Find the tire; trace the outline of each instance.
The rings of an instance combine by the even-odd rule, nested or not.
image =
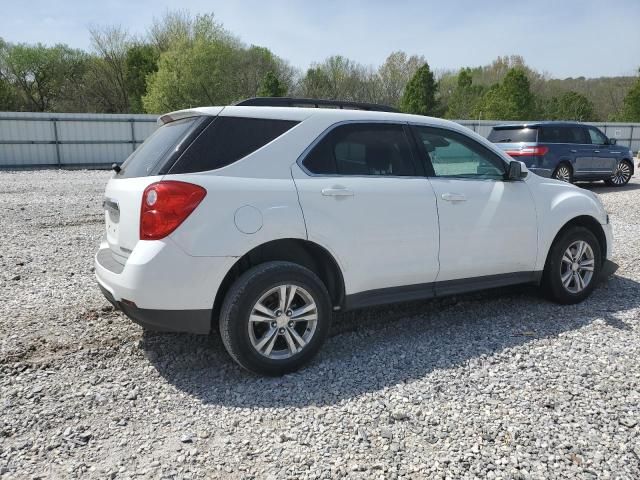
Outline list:
[[[222,306],[219,323],[220,332],[225,348],[233,359],[245,369],[260,375],[278,376],[298,370],[316,355],[328,335],[332,314],[331,300],[325,285],[312,271],[295,263],[276,261],[264,263],[252,268],[240,276],[229,289]],[[280,301],[282,287],[284,285],[284,309]],[[295,310],[301,311],[297,316],[302,320],[295,320]]]
[[[614,173],[611,178],[605,180],[605,183],[610,186],[619,187],[625,186],[629,181],[632,175],[633,167],[632,163],[627,160],[623,160],[619,162],[619,163]]]
[[[573,183],[573,171],[571,166],[565,162],[561,162],[556,168],[552,175],[552,178],[558,180],[563,181],[569,183]]]
[[[595,287],[599,278],[602,266],[602,260],[601,247],[595,235],[589,230],[583,227],[575,226],[568,228],[559,235],[554,242],[549,252],[543,275],[543,287],[550,298],[560,304],[573,304],[581,302],[589,296]],[[580,262],[585,268],[574,272],[575,257],[580,246],[582,241],[589,247],[584,249],[584,253],[580,258]],[[593,270],[588,271],[590,256]],[[582,281],[575,277],[576,273]],[[574,260],[572,263],[566,260]]]

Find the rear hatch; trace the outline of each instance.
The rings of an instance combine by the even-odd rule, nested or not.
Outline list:
[[[123,265],[139,240],[140,210],[143,193],[146,187],[155,182],[159,181],[203,127],[212,117],[194,113],[193,115],[175,120],[168,116],[163,117],[163,121],[169,121],[156,130],[123,164],[120,170],[109,181],[106,188],[104,201],[107,242],[115,260]]]
[[[538,128],[525,125],[506,125],[494,127],[488,137],[489,140],[508,154],[518,160],[523,162],[528,166],[535,166],[540,158],[546,153],[545,147],[541,147],[537,144],[538,136]]]

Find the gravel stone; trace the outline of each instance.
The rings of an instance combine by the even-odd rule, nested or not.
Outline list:
[[[534,288],[520,287],[335,315],[331,336],[318,358],[302,371],[280,378],[260,378],[244,372],[229,359],[216,333],[210,337],[146,332],[108,305],[96,286],[92,261],[103,230],[102,198],[110,171],[44,171],[0,172],[0,366],[0,475],[3,479],[44,478],[288,479],[557,478],[640,478],[640,451],[640,183],[636,179],[620,190],[597,184],[585,186],[600,195],[610,215],[615,235],[614,259],[621,269],[580,305],[562,306],[545,301]]]

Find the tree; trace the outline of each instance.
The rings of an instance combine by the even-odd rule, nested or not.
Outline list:
[[[284,96],[287,92],[286,88],[280,81],[276,75],[270,70],[265,76],[259,89],[257,93],[258,96],[267,97],[280,97]]]
[[[377,71],[380,91],[380,96],[376,101],[391,106],[398,107],[406,85],[416,72],[426,61],[424,57],[415,55],[409,56],[403,51],[397,51],[391,53]]]
[[[569,91],[558,97],[552,97],[547,107],[545,117],[549,119],[555,120],[594,121],[594,107],[592,102],[588,100],[585,96],[573,91]]]
[[[477,107],[478,116],[488,119],[505,120],[520,120],[531,119],[535,113],[535,98],[530,89],[530,83],[524,69],[517,67],[509,70],[506,75],[502,83],[493,85],[486,93]]]
[[[130,47],[127,51],[125,59],[125,72],[124,77],[130,104],[130,111],[133,113],[143,113],[142,97],[146,94],[146,80],[149,75],[158,70],[158,51],[152,45],[146,44],[138,44]]]
[[[457,77],[456,86],[448,101],[446,117],[453,119],[468,119],[472,118],[482,97],[484,89],[481,86],[473,85],[471,69],[465,68],[460,71]]]
[[[51,47],[47,47],[39,43],[34,45],[19,44],[15,45],[5,44],[0,49],[0,75],[4,81],[11,86],[8,91],[12,90],[25,100],[25,109],[36,111],[54,111],[66,100],[73,98],[74,93],[82,82],[82,78],[86,68],[87,56],[83,51],[72,49],[62,44]]]
[[[86,80],[88,90],[95,103],[94,109],[110,113],[126,113],[130,111],[129,90],[126,80],[126,64],[127,54],[133,42],[127,31],[119,27],[110,27],[91,27],[90,32],[93,49],[95,53],[90,63]]]
[[[635,83],[628,92],[624,98],[621,118],[623,121],[640,122],[640,78],[638,78]]]
[[[435,98],[437,87],[434,77],[427,63],[426,63],[418,69],[406,86],[400,105],[402,111],[408,113],[423,115],[435,115],[437,108],[436,98]]]

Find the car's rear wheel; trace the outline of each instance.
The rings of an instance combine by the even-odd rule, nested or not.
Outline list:
[[[551,178],[569,183],[573,183],[573,171],[570,165],[566,163],[560,163],[557,167],[553,173]]]
[[[247,271],[236,280],[227,294],[221,310],[220,321],[220,331],[224,345],[234,360],[246,369],[258,374],[277,376],[297,370],[313,358],[327,337],[331,320],[331,301],[325,285],[311,270],[293,263],[277,261],[261,264]]]
[[[606,184],[611,186],[622,187],[628,183],[632,175],[632,171],[633,167],[631,163],[627,160],[623,160],[619,162],[615,172],[609,179],[605,180]]]
[[[575,226],[567,229],[554,241],[548,256],[543,277],[543,285],[551,299],[563,304],[571,304],[580,302],[589,296],[595,287],[600,274],[602,263],[602,258],[600,245],[595,235],[589,230],[583,227]]]

